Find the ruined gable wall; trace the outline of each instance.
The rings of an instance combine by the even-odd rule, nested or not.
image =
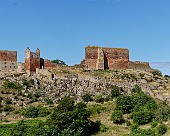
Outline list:
[[[17,68],[17,51],[0,51],[0,71],[4,71],[8,72],[9,71],[15,71]]]
[[[98,56],[98,47],[96,46],[87,46],[85,49],[85,58],[86,62],[85,62],[88,70],[89,69],[95,70],[97,68]]]
[[[119,69],[128,68],[129,56],[129,51],[128,49],[116,48],[103,48],[105,59],[105,65],[109,64],[108,65],[108,69]]]

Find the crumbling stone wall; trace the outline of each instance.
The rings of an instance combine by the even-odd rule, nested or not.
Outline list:
[[[95,46],[87,46],[85,49],[85,61],[81,62],[84,63],[86,65],[87,69],[93,69],[91,70],[100,69],[113,69],[128,68],[129,58],[129,51],[128,49],[116,48],[106,48]]]
[[[13,51],[1,50],[0,53],[0,71],[5,72],[16,71],[17,67],[17,51]]]
[[[139,69],[144,70],[151,69],[151,68],[148,62],[144,62],[137,61],[133,62],[129,62],[129,68],[132,69]]]
[[[36,72],[36,68],[40,68],[41,67],[40,64],[40,50],[37,48],[36,52],[31,52],[29,48],[27,48],[25,54],[26,58],[25,59],[25,66],[26,72],[28,75],[32,74]]]
[[[129,61],[129,51],[128,49],[118,48],[109,48],[94,46],[87,46],[85,49],[85,58],[81,63],[79,67],[82,66],[86,69],[90,70],[107,69],[113,70],[114,69],[136,69],[147,70],[151,69],[151,68],[147,62],[141,62],[137,61],[133,62]]]

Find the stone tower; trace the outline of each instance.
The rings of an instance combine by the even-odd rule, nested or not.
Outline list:
[[[36,52],[31,52],[29,48],[27,48],[25,52],[25,65],[26,73],[29,75],[34,74],[36,72],[36,68],[40,68],[40,51],[37,47]]]

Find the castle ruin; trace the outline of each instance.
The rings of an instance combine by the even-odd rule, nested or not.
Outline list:
[[[18,70],[17,69],[17,51],[10,51],[4,50],[0,50],[0,71],[3,72],[10,72]]]
[[[87,46],[85,49],[85,58],[81,63],[86,69],[91,70],[97,70],[102,69],[100,70],[111,69],[109,70],[118,69],[150,69],[149,63],[145,62],[141,62],[137,61],[135,62],[131,62],[129,59],[129,51],[128,49],[118,48],[110,48],[94,46]]]
[[[86,47],[85,48],[85,58],[78,67],[79,66],[83,67],[83,69],[92,70],[97,70],[102,69],[100,70],[111,69],[109,70],[118,69],[135,69],[146,70],[151,69],[148,62],[141,62],[137,61],[133,62],[129,60],[129,51],[128,49],[118,48],[110,48],[94,46],[88,46]],[[0,72],[8,72],[17,71],[21,73],[25,72],[29,75],[35,74],[36,73],[36,69],[56,69],[60,67],[61,69],[61,65],[54,63],[47,59],[44,59],[40,57],[40,50],[37,48],[35,52],[31,52],[31,51],[28,47],[25,52],[25,63],[23,63],[19,62],[17,65],[17,51],[6,51],[1,50],[0,53]]]

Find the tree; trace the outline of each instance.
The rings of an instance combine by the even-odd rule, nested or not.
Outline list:
[[[112,113],[111,120],[114,122],[112,123],[117,123],[118,124],[123,122],[124,121],[123,116],[123,112],[120,110],[116,110]]]
[[[55,60],[51,60],[52,63],[54,63],[62,65],[67,65],[64,61],[57,59]]]

